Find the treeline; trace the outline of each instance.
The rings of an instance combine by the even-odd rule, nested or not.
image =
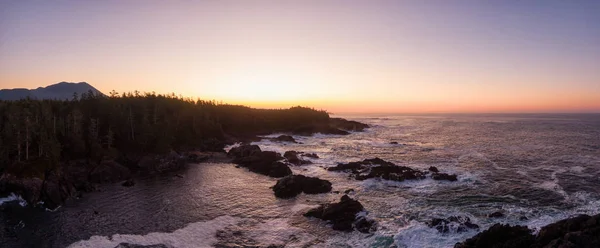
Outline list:
[[[256,109],[235,105],[219,104],[214,101],[206,101],[152,93],[127,93],[122,95],[112,92],[110,96],[98,95],[91,93],[75,96],[69,101],[27,99],[16,101],[0,101],[0,173],[7,168],[34,165],[44,167],[56,166],[62,161],[81,159],[96,161],[125,154],[165,153],[173,149],[177,150],[194,149],[209,150],[220,149],[226,141],[236,137],[279,131],[288,131],[308,124],[323,123],[329,120],[328,112],[301,107],[274,110]]]

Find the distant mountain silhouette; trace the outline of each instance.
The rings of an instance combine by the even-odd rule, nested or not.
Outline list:
[[[50,99],[65,100],[72,99],[75,92],[79,96],[84,93],[88,93],[90,90],[96,94],[104,94],[89,84],[85,82],[76,83],[62,82],[56,84],[50,85],[46,87],[40,87],[36,89],[31,89],[31,90],[22,88],[12,89],[6,89],[0,90],[0,100],[10,100],[8,101],[24,99],[28,97],[32,99]]]

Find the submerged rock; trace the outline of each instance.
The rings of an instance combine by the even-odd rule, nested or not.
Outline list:
[[[279,136],[270,140],[278,142],[283,142],[298,143],[292,136],[288,135],[281,135]]]
[[[302,152],[292,151],[286,151],[283,156],[289,163],[296,165],[310,164],[313,162],[306,160],[301,159],[297,156],[303,153]]]
[[[501,218],[505,216],[502,212],[497,211],[495,212],[494,212],[488,215],[488,217],[493,218]]]
[[[320,157],[315,153],[302,153],[301,156],[313,158],[317,159]]]
[[[446,219],[438,218],[431,219],[433,220],[427,224],[431,228],[435,228],[441,233],[446,233],[452,230],[458,233],[467,231],[470,229],[479,229],[479,226],[471,222],[470,218],[463,216],[452,216]]]
[[[376,223],[371,220],[366,220],[364,216],[358,216],[356,215],[365,210],[361,203],[356,200],[352,199],[346,195],[343,195],[338,203],[324,204],[305,213],[304,216],[309,217],[313,217],[329,221],[333,226],[331,227],[335,230],[351,232],[355,227],[358,231],[365,232],[369,232],[374,231]]]
[[[294,197],[303,192],[307,194],[313,194],[326,193],[331,191],[332,187],[329,181],[320,179],[315,177],[308,177],[301,175],[290,175],[280,179],[279,179],[273,188],[276,197],[281,198],[289,198]]]
[[[400,144],[398,142],[394,141],[388,143],[391,144],[395,145]]]

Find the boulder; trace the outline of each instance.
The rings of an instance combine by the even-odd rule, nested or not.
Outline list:
[[[281,142],[298,143],[292,136],[288,135],[281,135],[279,136],[271,139],[272,141]]]
[[[432,166],[427,169],[431,172],[438,173],[439,171],[437,167],[433,166]]]
[[[471,222],[470,218],[463,216],[452,216],[445,219],[441,218],[435,218],[431,220],[432,221],[426,224],[431,228],[435,228],[441,233],[446,233],[452,231],[459,233],[467,231],[471,229],[479,229],[479,226]]]
[[[364,217],[357,218],[357,213],[364,211],[364,208],[361,203],[356,200],[352,199],[346,195],[343,195],[338,203],[324,204],[305,213],[304,216],[309,217],[313,217],[328,221],[331,223],[334,230],[345,231],[351,231],[358,226],[363,231],[372,229],[374,222],[359,219]]]
[[[393,142],[389,142],[389,144],[398,145],[399,143],[395,141],[391,141]]]
[[[286,151],[283,156],[289,163],[296,165],[310,164],[313,162],[306,160],[301,159],[297,156],[303,153],[302,152],[290,151]]]
[[[450,174],[434,172],[431,177],[435,180],[442,180],[453,181],[457,181],[457,175],[454,174],[450,175]]]
[[[331,183],[329,181],[320,179],[315,177],[308,177],[301,175],[290,175],[280,179],[279,179],[273,188],[276,197],[281,198],[289,198],[294,197],[303,192],[307,194],[313,194],[326,193],[331,191],[332,187]]]
[[[524,226],[515,226],[496,224],[488,229],[461,243],[458,243],[453,247],[458,248],[479,248],[496,247],[527,248],[531,247],[534,243],[535,238],[531,230]]]
[[[371,159],[366,159],[362,161],[352,162],[345,164],[338,164],[337,166],[328,168],[329,171],[350,171],[356,180],[363,180],[371,178],[381,178],[387,180],[401,181],[415,179],[425,179],[425,173],[405,166],[398,166],[391,162],[386,161],[379,158],[375,158]]]

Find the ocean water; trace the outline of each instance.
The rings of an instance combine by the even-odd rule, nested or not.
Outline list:
[[[294,173],[331,180],[334,192],[355,189],[349,195],[363,203],[369,216],[379,222],[379,229],[373,234],[335,232],[323,221],[302,217],[305,211],[322,203],[338,201],[342,194],[300,195],[293,199],[277,199],[270,188],[277,180],[229,164],[207,163],[189,165],[181,178],[172,174],[140,179],[133,188],[124,188],[117,184],[104,186],[102,191],[68,203],[54,212],[24,208],[19,203],[18,196],[0,199],[1,247],[114,247],[123,242],[147,245],[160,243],[175,247],[265,247],[272,245],[291,247],[449,247],[476,234],[479,230],[441,233],[425,224],[433,218],[446,218],[452,216],[467,216],[483,230],[496,223],[525,225],[535,230],[555,221],[578,214],[600,214],[600,115],[559,115],[542,114],[538,115],[437,115],[341,116],[346,118],[370,124],[370,129],[345,136],[317,134],[311,137],[294,136],[302,144],[278,143],[265,140],[256,143],[264,150],[283,152],[290,150],[317,153],[320,159],[307,158],[314,164],[291,167]],[[374,179],[359,181],[349,178],[347,173],[325,171],[338,163],[360,160],[377,157],[397,164],[423,170],[435,165],[441,172],[458,174],[458,182],[426,180],[397,182]],[[505,218],[488,218],[489,214],[498,211],[505,213]]]

